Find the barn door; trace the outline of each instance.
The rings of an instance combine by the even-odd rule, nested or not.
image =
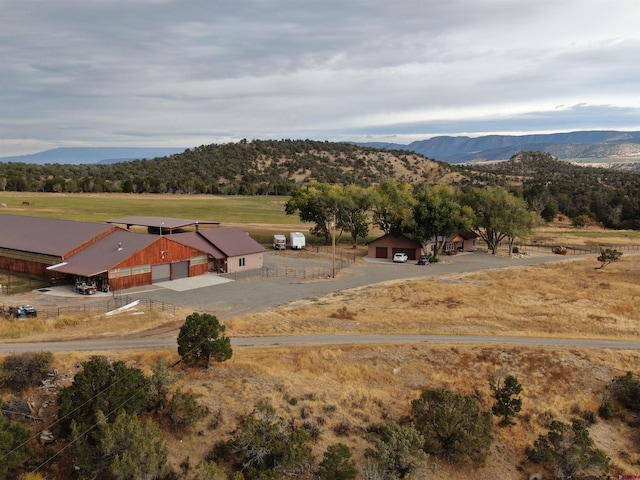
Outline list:
[[[152,283],[156,283],[171,280],[171,264],[162,264],[160,265],[156,265],[152,266]]]
[[[184,278],[189,278],[189,261],[184,261],[182,262],[177,262],[172,264],[173,274],[172,276],[173,280]]]

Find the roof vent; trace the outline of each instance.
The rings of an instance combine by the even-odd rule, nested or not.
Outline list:
[[[122,251],[123,249],[121,242],[118,243],[118,247],[117,251]]]

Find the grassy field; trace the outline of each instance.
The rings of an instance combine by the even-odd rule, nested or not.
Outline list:
[[[285,215],[284,205],[288,197],[274,196],[223,196],[187,195],[90,194],[68,194],[34,193],[0,192],[0,203],[7,204],[0,212],[84,221],[101,222],[131,215],[142,215],[219,221],[225,224],[279,224],[295,226],[300,223],[297,215]],[[21,202],[32,202],[33,205],[24,206]]]

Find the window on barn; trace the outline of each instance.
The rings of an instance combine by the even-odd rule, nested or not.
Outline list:
[[[245,261],[246,261],[244,257],[240,258],[239,259],[239,265],[240,267],[244,267],[245,265]]]

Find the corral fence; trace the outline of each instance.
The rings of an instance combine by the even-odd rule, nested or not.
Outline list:
[[[314,279],[328,278],[332,276],[333,272],[333,261],[331,267],[319,266],[303,268],[270,267],[266,266],[260,268],[228,273],[217,273],[218,276],[235,280],[239,280],[260,277],[270,278],[277,277],[285,278]],[[336,273],[356,262],[356,254],[349,252],[336,252],[335,259],[335,271]],[[331,247],[314,247],[318,253],[332,253]]]
[[[552,245],[548,244],[532,244],[526,245],[518,246],[521,251],[534,251],[546,253],[553,253],[556,248],[561,247],[566,249],[566,255],[594,254],[598,254],[605,249],[613,249],[622,252],[640,251],[640,245],[636,244],[632,245],[610,245],[588,246],[580,246],[560,245],[556,244]]]
[[[84,317],[98,316],[119,308],[138,300],[140,301],[136,308],[156,311],[167,312],[171,314],[175,314],[175,305],[157,300],[147,299],[140,299],[134,298],[127,295],[115,295],[112,300],[97,302],[89,302],[79,305],[67,306],[45,309],[38,309],[37,313],[39,318]]]

